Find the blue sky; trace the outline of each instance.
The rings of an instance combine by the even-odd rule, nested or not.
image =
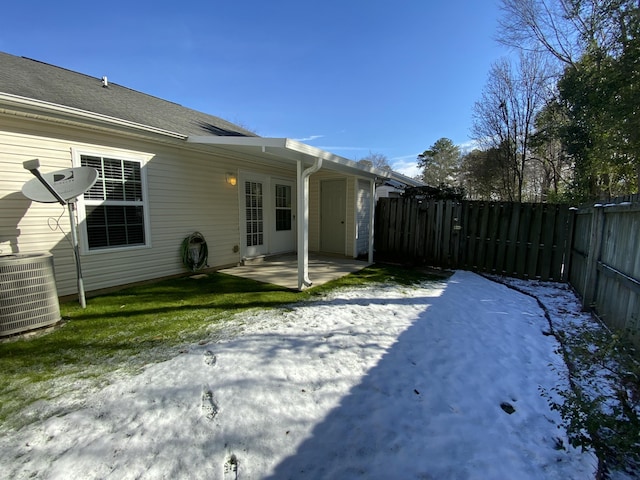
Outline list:
[[[385,155],[396,170],[413,176],[416,172],[416,156],[444,136],[460,146],[469,142],[473,103],[479,100],[491,63],[510,52],[495,42],[499,13],[498,0],[398,0],[394,2],[375,0],[273,0],[145,1],[8,1],[2,8],[3,26],[0,30],[0,51],[28,57],[97,77],[108,76],[109,81],[236,122],[264,137],[290,137],[356,161],[374,152]]]

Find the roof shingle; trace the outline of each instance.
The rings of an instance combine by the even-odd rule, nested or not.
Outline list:
[[[0,52],[0,92],[79,109],[169,131],[185,135],[244,136],[256,136],[252,132],[219,118],[149,95],[109,82],[108,87],[103,87],[102,78],[96,78],[35,60]]]

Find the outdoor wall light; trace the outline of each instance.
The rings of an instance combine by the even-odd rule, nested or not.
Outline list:
[[[234,174],[230,173],[227,173],[226,176],[226,181],[229,185],[234,186],[237,184],[237,178]]]

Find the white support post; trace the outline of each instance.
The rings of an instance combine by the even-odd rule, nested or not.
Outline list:
[[[304,187],[304,180],[302,177],[302,161],[297,161],[297,250],[298,272],[298,290],[302,290],[304,285],[304,280],[307,273],[308,265],[308,247],[306,243],[307,239],[306,232],[308,221],[305,217],[306,215],[306,204],[305,197],[306,191]]]
[[[374,259],[374,239],[375,213],[376,197],[375,199],[376,191],[376,178],[370,180],[371,185],[370,196],[370,202],[369,209],[370,207],[369,218],[369,239],[368,258],[368,262],[373,265]]]

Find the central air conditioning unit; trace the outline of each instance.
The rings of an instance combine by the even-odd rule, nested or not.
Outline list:
[[[59,322],[61,318],[54,273],[53,256],[49,253],[37,254],[16,254],[0,256],[0,337],[27,331],[51,325]]]

